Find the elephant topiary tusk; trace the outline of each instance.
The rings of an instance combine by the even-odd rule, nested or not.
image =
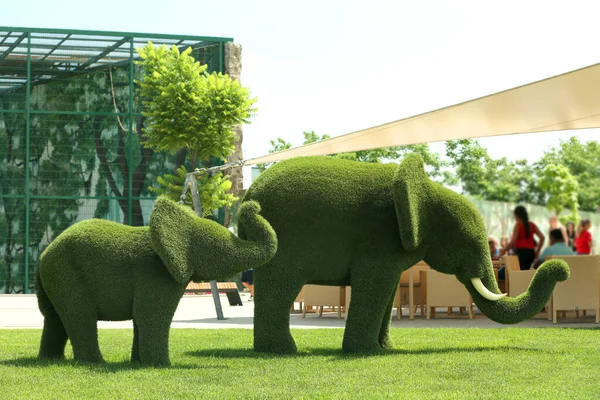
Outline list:
[[[506,296],[506,293],[502,294],[497,294],[492,292],[486,288],[480,278],[472,278],[471,281],[474,287],[480,295],[487,299],[491,301],[497,301]]]

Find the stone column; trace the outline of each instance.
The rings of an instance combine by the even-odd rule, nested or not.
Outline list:
[[[234,80],[240,80],[242,65],[242,48],[240,44],[229,42],[224,45],[224,72],[230,76]],[[243,189],[243,181],[242,168],[234,168],[229,173],[232,184],[231,192],[236,196],[241,196]],[[239,161],[243,159],[242,145],[243,139],[242,125],[235,127],[235,130],[237,139],[234,152],[228,157],[227,162]]]
[[[229,42],[224,45],[224,73],[228,74],[234,80],[240,80],[242,65],[242,56],[241,58],[242,46],[239,44]],[[229,174],[232,185],[231,191],[234,196],[241,198],[244,194],[243,187],[243,176],[242,167],[230,169]],[[240,125],[235,128],[236,138],[235,150],[228,158],[226,162],[230,162],[244,160],[242,148],[243,136],[242,126]],[[225,211],[224,222],[224,226],[229,226],[231,221],[232,213],[228,206]],[[238,206],[234,205],[235,209]]]

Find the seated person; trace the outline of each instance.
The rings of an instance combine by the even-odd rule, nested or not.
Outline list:
[[[489,236],[488,238],[488,242],[490,251],[491,259],[494,260],[500,260],[501,258],[500,253],[500,249],[498,246],[498,240],[493,236]],[[506,278],[505,277],[504,267],[501,267],[498,271],[498,281],[502,281]]]
[[[250,291],[250,296],[249,301],[252,301],[254,297],[254,290],[253,273],[253,269],[250,269],[243,272],[242,273],[241,278],[241,282],[245,288],[249,291]]]
[[[493,236],[489,236],[488,238],[488,242],[491,256],[492,260],[496,260],[500,259],[500,250],[498,247],[498,240]]]
[[[551,256],[570,255],[574,255],[572,249],[568,247],[565,243],[565,239],[563,233],[561,229],[557,228],[550,231],[550,237],[549,235],[550,244],[547,248],[543,250],[538,259],[533,266],[535,270],[545,261],[547,257]]]

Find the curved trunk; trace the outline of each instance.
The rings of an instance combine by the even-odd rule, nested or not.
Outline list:
[[[475,303],[482,313],[489,318],[499,323],[506,324],[512,324],[520,322],[533,317],[543,309],[547,303],[554,289],[556,283],[568,279],[569,275],[569,269],[567,264],[561,260],[550,260],[540,266],[533,278],[527,291],[515,298],[505,297],[496,301],[491,301],[484,298],[475,288],[471,282],[471,278],[459,277],[459,280],[464,284],[471,294]],[[494,279],[490,280],[489,276],[481,277],[484,284],[489,290],[495,293],[500,293]]]
[[[204,264],[204,268],[198,268],[192,279],[198,278],[203,280],[228,278],[247,269],[260,267],[269,261],[275,254],[277,250],[277,237],[271,225],[259,214],[260,206],[255,202],[244,202],[240,207],[238,224],[243,227],[243,239],[228,232],[231,238],[213,243],[215,259],[212,264],[209,257]],[[218,227],[224,230],[226,228]]]
[[[255,202],[244,203],[240,208],[240,221],[246,228],[247,240],[240,239],[223,226],[213,221],[199,217],[190,209],[161,196],[156,202],[150,218],[148,230],[152,249],[156,252],[173,278],[181,284],[187,284],[191,279],[195,281],[227,279],[244,270],[261,266],[269,261],[277,251],[277,237],[271,225],[259,214],[260,206]]]

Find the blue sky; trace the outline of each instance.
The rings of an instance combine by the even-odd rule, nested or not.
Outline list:
[[[86,7],[82,1],[31,0],[27,2],[14,2],[0,14],[0,25],[36,27],[126,31],[232,37],[243,46],[243,82],[258,99],[259,113],[245,129],[244,150],[247,158],[263,155],[269,148],[269,139],[282,137],[296,145],[302,142],[302,131],[309,130],[334,136],[428,111],[600,62],[598,13],[600,5],[593,1],[424,1],[336,1],[332,0],[278,1],[155,1],[135,2],[107,0]],[[545,149],[575,134],[585,141],[600,138],[597,130],[524,135],[480,140],[494,157],[537,159]],[[443,146],[433,145],[434,150],[442,152]]]

